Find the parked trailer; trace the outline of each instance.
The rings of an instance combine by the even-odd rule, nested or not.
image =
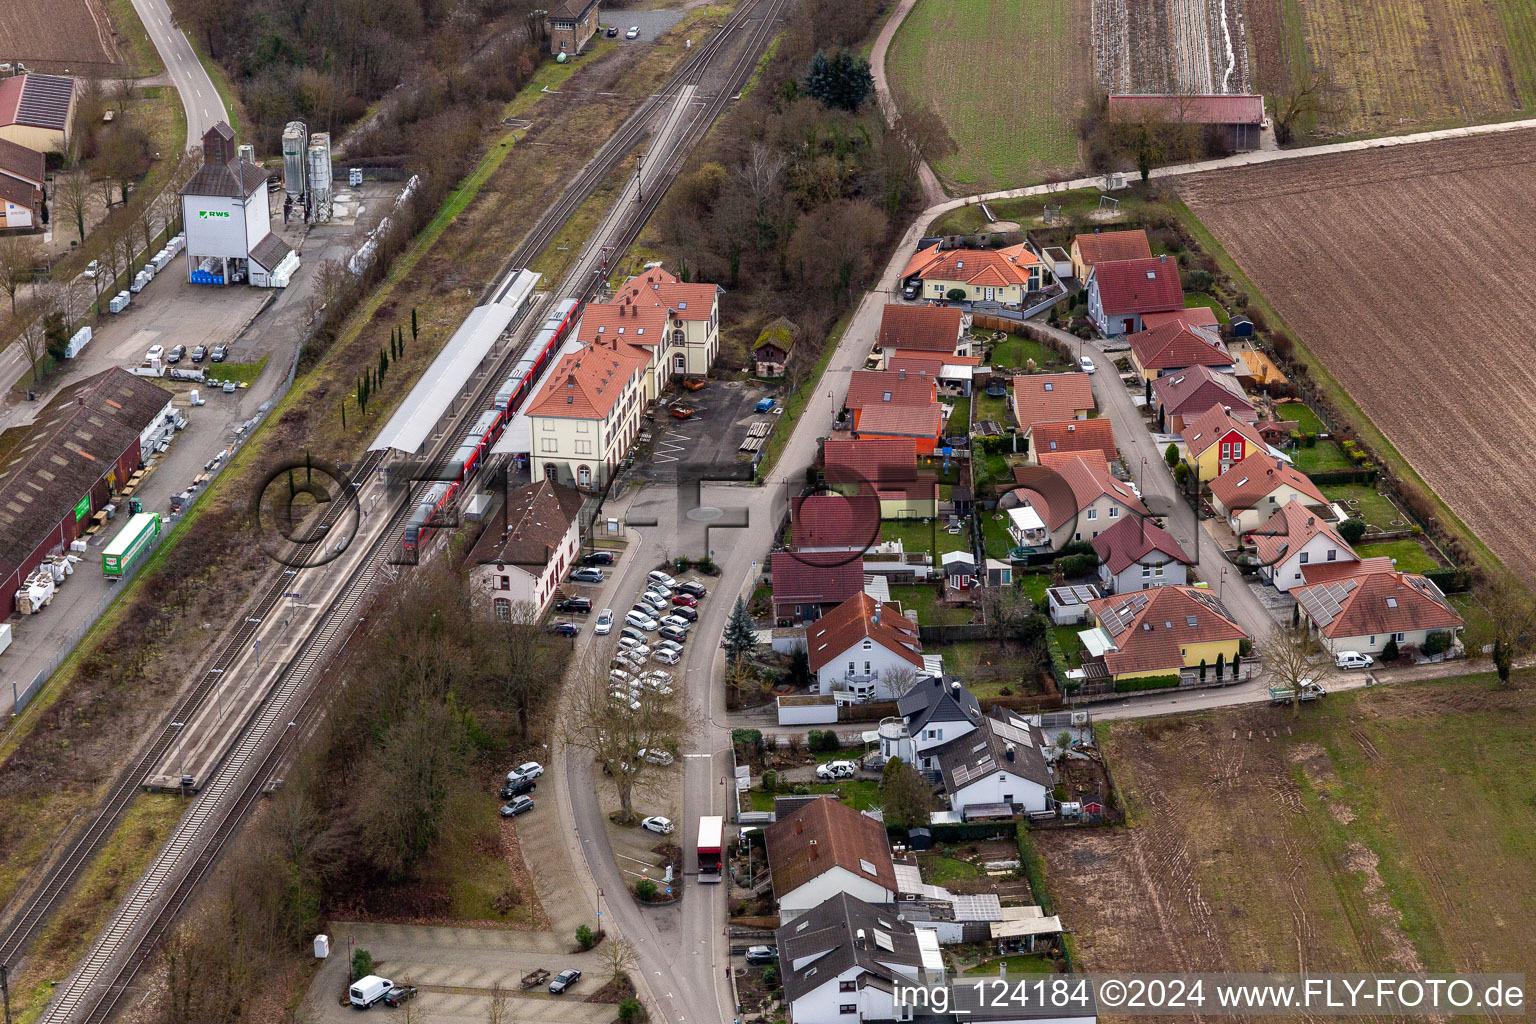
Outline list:
[[[160,533],[160,516],[156,513],[142,513],[133,516],[105,549],[102,556],[104,577],[111,579],[120,579],[125,573],[153,544]]]
[[[722,879],[722,856],[724,820],[722,816],[700,816],[697,845],[698,880],[702,883],[719,883]]]
[[[1292,702],[1294,698],[1294,688],[1287,686],[1270,687],[1268,691],[1273,705],[1284,705]],[[1304,702],[1319,699],[1326,696],[1327,691],[1320,684],[1310,683],[1303,687],[1300,700]]]

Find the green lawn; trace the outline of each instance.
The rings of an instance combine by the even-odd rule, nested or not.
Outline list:
[[[1035,362],[1037,370],[1068,367],[1070,362],[1053,349],[1041,343],[1010,333],[1004,340],[991,347],[987,360],[992,366],[1004,369],[1026,369],[1030,360]]]
[[[1071,668],[1080,668],[1082,663],[1082,654],[1084,649],[1078,634],[1083,627],[1075,625],[1053,627],[1053,631]]]
[[[1295,467],[1305,474],[1337,470],[1345,470],[1354,468],[1338,445],[1330,440],[1319,440],[1313,445],[1306,445],[1288,453],[1293,457]]]
[[[1220,324],[1230,324],[1230,317],[1226,310],[1218,300],[1209,294],[1197,292],[1191,292],[1185,294],[1185,308],[1191,308],[1210,307]]]
[[[885,542],[898,539],[902,541],[904,550],[910,552],[928,552],[936,557],[950,551],[965,551],[969,549],[970,530],[962,521],[962,531],[958,534],[950,534],[947,530],[947,521],[936,519],[926,523],[920,520],[882,520],[880,528],[880,541]]]
[[[977,513],[982,516],[982,528],[985,553],[988,557],[1006,559],[1009,551],[1015,546],[1013,539],[1007,532],[1008,519],[1005,513],[1000,513],[994,510],[985,510]]]
[[[1026,954],[1019,954],[1010,956],[990,959],[977,964],[967,969],[967,977],[982,974],[997,974],[1001,969],[1009,975],[1054,973],[1056,969],[1053,961],[1042,956]]]
[[[1276,410],[1276,418],[1283,421],[1297,421],[1299,430],[1304,433],[1321,433],[1326,432],[1326,428],[1320,419],[1308,406],[1300,402],[1288,402],[1277,405]]]
[[[970,429],[970,418],[971,400],[968,396],[955,399],[944,429],[946,437],[964,437],[969,435]]]
[[[980,391],[975,395],[976,415],[976,421],[991,420],[1004,427],[1014,422],[1012,415],[1008,407],[1008,400],[1006,396],[995,396],[987,395],[984,391]]]
[[[971,622],[975,616],[972,608],[944,606],[939,603],[937,588],[923,585],[902,585],[890,587],[892,599],[900,603],[904,610],[915,609],[918,613],[919,623],[923,625],[961,625]]]
[[[971,862],[934,853],[918,853],[918,860],[923,881],[932,885],[944,886],[952,882],[978,878],[982,876],[982,872],[978,865]]]
[[[229,363],[205,364],[203,368],[207,377],[222,380],[235,380],[240,382],[253,383],[265,367],[269,359],[269,355],[263,355],[258,362],[250,363]],[[386,386],[388,388],[388,375],[386,374]]]
[[[806,790],[811,793],[836,793],[841,801],[861,811],[880,806],[882,802],[880,797],[879,784],[873,780],[853,780],[836,783],[818,783],[806,785]],[[785,793],[766,793],[759,789],[749,790],[751,809],[755,811],[772,811],[774,807],[774,795],[789,795]],[[849,751],[838,752],[838,757],[848,758]]]
[[[1007,456],[1001,453],[977,453],[972,459],[974,483],[978,489],[988,483],[995,484],[1000,491],[1005,490],[1013,485],[1013,478]]]
[[[1408,522],[1388,498],[1377,492],[1374,486],[1362,484],[1327,485],[1320,488],[1323,494],[1332,501],[1344,503],[1352,512],[1363,517],[1367,523],[1383,530],[1405,528]]]
[[[1440,567],[1438,563],[1425,551],[1417,541],[1411,539],[1386,542],[1363,543],[1355,547],[1356,553],[1362,558],[1385,556],[1395,558],[1395,567],[1399,572],[1422,573]]]
[[[1020,581],[1020,587],[1036,606],[1038,610],[1045,611],[1046,602],[1046,590],[1050,587],[1051,576],[1041,573],[1034,573],[1025,575],[1015,574],[1015,579]]]

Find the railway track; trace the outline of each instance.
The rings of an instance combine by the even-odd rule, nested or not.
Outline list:
[[[335,648],[349,638],[358,621],[356,613],[379,578],[389,550],[404,523],[403,510],[388,517],[325,615],[219,764],[193,806],[46,1011],[44,1021],[105,1021],[278,770],[309,723],[323,710],[323,699],[311,682]],[[760,0],[737,9],[717,34],[687,59],[665,88],[650,99],[604,147],[512,255],[511,266],[539,251],[648,127],[657,110],[687,87],[698,85],[727,41],[748,25],[747,42],[725,73],[725,85],[702,103],[663,160],[662,173],[608,243],[617,250],[630,246],[659,204],[690,151],[740,89],[775,30],[787,0]],[[67,847],[0,936],[0,961],[14,961],[115,829],[145,775],[163,758],[176,737],[171,722],[184,720],[211,694],[221,672],[244,652],[262,618],[279,604],[289,583],[287,572],[278,572],[240,624],[224,640],[194,686],[165,719],[154,741],[120,774],[87,827]],[[459,430],[493,397],[505,364],[518,352],[515,344],[496,366],[486,371],[475,395],[452,426],[441,432],[436,459],[446,458]],[[600,285],[575,269],[560,290],[586,298]],[[367,481],[382,462],[383,453],[368,453],[354,478]],[[344,513],[346,502],[326,512],[327,522]]]

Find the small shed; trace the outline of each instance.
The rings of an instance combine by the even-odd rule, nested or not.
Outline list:
[[[987,581],[990,586],[1008,586],[1013,584],[1013,568],[1011,564],[1005,561],[989,557],[986,561]]]
[[[1087,611],[1087,603],[1101,596],[1099,589],[1091,585],[1075,585],[1048,588],[1046,592],[1051,621],[1058,626],[1083,624]]]
[[[962,551],[952,551],[941,554],[943,571],[947,585],[953,589],[967,590],[979,584],[976,562],[970,553]]]
[[[908,836],[908,848],[914,851],[925,851],[932,848],[932,833],[929,828],[917,827],[910,830]]]
[[[1057,246],[1043,248],[1043,254],[1046,262],[1058,280],[1073,277],[1073,269],[1070,255],[1067,249]]]
[[[781,377],[785,375],[787,363],[799,332],[797,326],[787,318],[780,317],[772,321],[760,334],[753,345],[753,357],[756,375],[760,377]]]
[[[1231,333],[1233,337],[1252,337],[1254,334],[1254,325],[1250,318],[1243,316],[1236,316],[1231,318],[1230,325]]]

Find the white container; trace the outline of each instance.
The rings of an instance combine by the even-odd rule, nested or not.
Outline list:
[[[142,270],[135,275],[130,287],[130,291],[135,294],[140,293],[150,280],[149,276]]]
[[[55,584],[63,582],[66,574],[64,565],[56,561],[48,563],[48,568]]]
[[[324,959],[328,957],[329,953],[329,937],[324,934],[317,934],[314,939],[314,954],[317,959]],[[7,625],[6,630],[7,644],[9,627]]]
[[[93,334],[91,326],[84,326],[73,335],[65,347],[65,358],[74,358],[91,341]]]
[[[0,623],[0,653],[3,653],[12,644],[12,633],[11,626],[7,623]]]
[[[109,301],[109,311],[114,314],[120,313],[129,306],[131,300],[131,296],[128,291],[121,291]]]

